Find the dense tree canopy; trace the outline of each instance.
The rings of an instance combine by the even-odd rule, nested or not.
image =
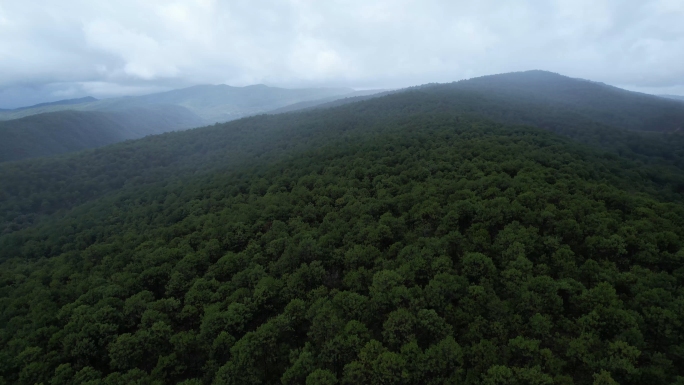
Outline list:
[[[301,113],[256,117],[194,130],[161,135],[68,156],[0,164],[0,384],[78,385],[83,384],[554,384],[684,384],[684,159],[681,133],[630,132],[585,114],[501,92],[484,95],[450,85],[418,88],[366,101]]]
[[[390,130],[350,138],[293,157],[231,172],[202,175],[109,197],[82,207],[59,219],[5,235],[2,256],[2,375],[6,383],[85,384],[173,383],[196,384],[443,384],[669,384],[684,380],[683,286],[684,207],[678,201],[665,202],[611,171],[626,161],[605,156],[544,131],[432,114],[416,115]]]

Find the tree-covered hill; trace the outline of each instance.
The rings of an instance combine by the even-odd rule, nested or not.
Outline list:
[[[633,173],[654,193],[679,196],[684,190],[684,136],[680,133],[655,133],[630,131],[611,127],[570,111],[552,108],[543,103],[521,102],[520,98],[494,99],[458,89],[438,85],[409,90],[354,103],[332,102],[337,106],[298,113],[255,117],[185,132],[175,132],[57,159],[39,159],[22,163],[0,165],[0,194],[0,232],[6,232],[29,225],[45,215],[72,208],[91,200],[119,190],[163,181],[186,175],[231,169],[263,159],[274,160],[298,150],[324,145],[347,135],[394,124],[418,113],[482,117],[507,124],[528,124],[551,130],[586,144],[609,151],[623,159],[636,161],[632,165],[620,167],[620,173]]]
[[[183,106],[194,112],[210,123],[223,122],[268,111],[301,102],[329,98],[341,97],[348,94],[353,95],[355,90],[347,88],[326,88],[288,89],[268,86],[261,84],[242,87],[233,87],[226,85],[204,85],[138,97],[132,100],[134,103],[153,104],[175,104]]]
[[[581,79],[576,79],[545,71],[529,71],[487,76],[436,86],[448,90],[458,90],[476,93],[479,97],[488,99],[496,103],[513,99],[524,104],[542,105],[546,108],[574,113],[606,125],[632,130],[670,132],[684,128],[684,104],[652,95],[628,91],[604,84]]]
[[[114,143],[175,130],[186,129],[203,125],[203,120],[185,108],[174,106],[155,106],[147,108],[139,108],[113,112],[85,111],[60,111],[29,116],[14,120],[0,121],[0,162],[13,161],[30,158],[50,156],[103,146]]]
[[[358,102],[296,113],[256,116],[214,126],[164,134],[64,156],[0,164],[0,384],[284,384],[683,384],[684,376],[684,174],[680,134],[626,131],[577,112],[519,97],[496,98],[448,85],[432,85]]]
[[[81,207],[62,218],[4,236],[0,291],[3,311],[0,319],[1,373],[6,383],[97,384],[444,384],[670,384],[684,381],[683,268],[684,207],[681,202],[666,203],[646,192],[650,184],[615,172],[631,162],[609,157],[551,133],[535,128],[513,127],[447,114],[417,113],[396,121],[379,118],[374,124],[313,149],[227,171],[187,177],[122,192]]]

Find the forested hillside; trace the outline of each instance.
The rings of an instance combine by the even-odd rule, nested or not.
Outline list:
[[[0,186],[0,227],[4,232],[27,226],[44,215],[71,208],[123,188],[146,185],[188,175],[230,169],[259,160],[274,160],[298,150],[325,145],[346,135],[397,123],[416,113],[462,115],[481,117],[507,124],[529,124],[553,131],[594,147],[607,150],[623,159],[637,161],[633,164],[620,167],[619,173],[634,173],[642,186],[649,186],[651,193],[664,195],[684,193],[684,135],[677,133],[664,134],[623,130],[597,122],[567,110],[550,108],[542,103],[521,102],[514,96],[499,100],[440,85],[414,89],[356,103],[332,102],[338,106],[304,112],[270,116],[258,116],[222,125],[152,137],[58,160],[36,160],[21,164],[0,165],[0,180],[9,181]]]
[[[30,158],[50,156],[108,145],[114,143],[175,130],[186,129],[203,125],[203,120],[185,108],[174,106],[156,106],[148,108],[140,108],[114,112],[80,111],[63,111],[34,115],[14,120],[0,121],[0,162],[13,161]]]
[[[680,133],[629,132],[568,108],[557,108],[523,97],[482,95],[450,85],[432,85],[358,102],[304,112],[257,116],[214,126],[160,135],[56,158],[0,164],[0,309],[0,383],[16,384],[308,384],[684,384],[684,167]]]
[[[628,91],[604,84],[581,79],[576,79],[545,71],[529,71],[487,76],[441,85],[445,90],[458,90],[472,92],[495,103],[513,99],[522,104],[529,104],[539,105],[551,110],[557,110],[579,115],[604,124],[625,129],[645,131],[671,132],[684,128],[684,105],[673,100],[668,100],[657,96]]]

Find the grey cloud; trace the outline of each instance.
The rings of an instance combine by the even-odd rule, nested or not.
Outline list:
[[[429,82],[445,82],[486,74],[532,69],[544,69],[648,92],[684,93],[684,3],[680,0],[569,0],[534,1],[374,0],[319,1],[315,0],[268,1],[166,0],[119,0],[115,2],[99,0],[26,1],[0,0],[0,108],[90,94],[97,97],[145,93],[203,83],[242,85],[258,83],[294,87],[306,86],[399,87]]]

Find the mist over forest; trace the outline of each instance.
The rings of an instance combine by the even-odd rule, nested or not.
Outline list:
[[[164,1],[0,3],[0,384],[33,385],[267,385],[445,384],[488,385],[684,385],[684,88],[679,65],[684,59],[684,8],[672,1],[518,2],[377,1],[355,3]]]

